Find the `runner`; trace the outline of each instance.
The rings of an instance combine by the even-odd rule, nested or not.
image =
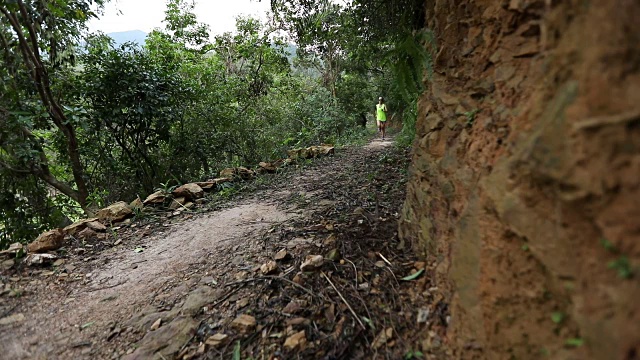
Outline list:
[[[378,128],[378,132],[382,132],[382,137],[383,141],[385,139],[386,127],[386,114],[388,110],[383,98],[384,97],[379,97],[379,101],[376,105],[376,116]]]

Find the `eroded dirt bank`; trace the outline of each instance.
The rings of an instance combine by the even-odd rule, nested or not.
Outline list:
[[[433,275],[452,303],[448,339],[455,358],[528,359],[548,357],[558,359],[637,359],[640,355],[639,266],[640,262],[640,144],[640,5],[637,1],[585,1],[499,0],[465,1],[426,1],[428,27],[435,33],[438,50],[435,56],[435,72],[421,101],[407,200],[400,228],[401,236],[411,242],[437,266]]]

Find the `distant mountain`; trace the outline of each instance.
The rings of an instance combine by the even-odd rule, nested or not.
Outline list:
[[[143,31],[139,30],[131,30],[133,31],[115,32],[106,34],[115,41],[115,45],[118,46],[126,42],[131,42],[136,43],[142,46],[145,44],[145,40],[148,34]]]

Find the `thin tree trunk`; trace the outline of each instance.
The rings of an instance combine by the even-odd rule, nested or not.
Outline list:
[[[29,15],[22,0],[17,0],[22,18],[23,24],[19,22],[17,15],[5,8],[0,8],[0,12],[8,19],[18,38],[19,46],[23,59],[31,77],[34,82],[40,98],[54,124],[65,135],[74,180],[78,189],[75,190],[57,179],[48,171],[48,167],[42,168],[38,175],[45,181],[79,203],[86,211],[88,191],[84,177],[84,169],[80,157],[79,146],[75,130],[66,117],[61,107],[51,92],[49,76],[40,56],[37,37],[33,21]],[[28,30],[28,40],[22,30],[23,26]]]

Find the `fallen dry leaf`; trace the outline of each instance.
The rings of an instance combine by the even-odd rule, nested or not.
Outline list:
[[[324,261],[324,259],[322,255],[308,255],[303,263],[299,268],[303,271],[311,271],[316,269],[322,266]]]
[[[306,345],[306,335],[304,330],[301,331],[296,333],[290,336],[285,340],[284,347],[292,350],[293,349],[304,346],[305,343]]]
[[[307,306],[307,302],[303,300],[292,300],[282,311],[283,313],[288,314],[294,314],[299,312],[304,309],[303,308]]]
[[[162,320],[163,319],[159,318],[151,325],[150,330],[153,331],[157,330],[161,325],[162,324]]]
[[[240,331],[243,332],[247,332],[255,328],[256,324],[256,319],[252,316],[246,314],[242,314],[232,321],[232,325]]]
[[[383,330],[379,333],[379,334],[374,340],[372,344],[373,349],[377,349],[387,344],[393,337],[393,328],[388,328]]]

